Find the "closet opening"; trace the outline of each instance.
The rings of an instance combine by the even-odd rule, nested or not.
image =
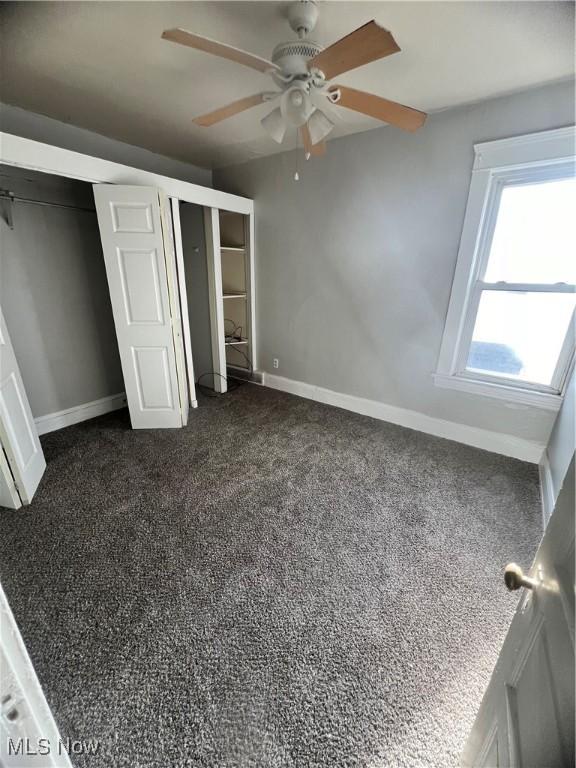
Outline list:
[[[182,267],[185,281],[180,273],[181,297],[185,294],[182,318],[188,317],[189,331],[196,385],[203,390],[223,394],[238,385],[241,380],[255,380],[253,349],[254,329],[253,265],[251,259],[250,217],[233,212],[202,206],[180,201],[177,212],[174,216],[176,241],[182,243]]]
[[[213,362],[209,287],[208,259],[204,221],[204,209],[201,205],[179,201],[179,214],[186,295],[194,376],[196,384],[200,389],[213,391],[217,388],[216,381],[219,377]]]
[[[70,423],[70,412],[84,405],[84,419],[125,405],[123,377],[97,218],[92,184],[7,165],[0,165],[0,199],[2,248],[0,258],[0,302],[38,432],[42,434]]]
[[[4,165],[0,167],[0,215],[3,221],[2,288],[0,295],[8,330],[13,327],[15,360],[21,360],[22,386],[31,403],[31,414],[40,434],[97,416],[128,404],[132,428],[176,428],[187,425],[190,407],[196,408],[195,384],[223,394],[233,379],[255,380],[253,216],[177,199],[156,186],[102,182],[93,184],[56,174]]]

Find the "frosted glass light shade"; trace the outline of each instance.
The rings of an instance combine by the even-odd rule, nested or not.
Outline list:
[[[266,131],[274,141],[281,144],[284,138],[286,131],[286,125],[279,106],[270,113],[261,120],[261,124]]]
[[[334,123],[321,111],[317,109],[308,120],[308,128],[312,144],[314,145],[321,141],[331,132],[334,127]]]

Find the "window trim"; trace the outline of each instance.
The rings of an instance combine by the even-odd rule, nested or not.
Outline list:
[[[494,375],[466,370],[469,348],[482,289],[509,290],[512,285],[517,291],[523,284],[505,283],[487,283],[478,279],[483,273],[489,256],[502,191],[507,184],[542,182],[574,174],[576,155],[576,126],[564,128],[474,145],[475,155],[469,194],[445,327],[434,381],[437,386],[506,400],[510,402],[555,410],[561,405],[567,380],[574,363],[574,323],[567,333],[551,385],[547,386],[498,377]],[[539,290],[573,292],[574,286],[562,283],[553,285],[535,284],[530,286],[530,291]]]

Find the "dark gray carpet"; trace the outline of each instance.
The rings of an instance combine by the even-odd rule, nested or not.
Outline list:
[[[536,467],[252,385],[246,385],[222,399],[203,399],[188,428],[180,431],[130,431],[126,412],[118,412],[43,438],[49,468],[33,505],[26,511],[0,514],[0,576],[64,737],[100,739],[100,755],[75,762],[91,768],[278,768],[418,766],[455,766],[518,599],[502,586],[502,567],[510,559],[529,565],[540,536],[540,510]]]

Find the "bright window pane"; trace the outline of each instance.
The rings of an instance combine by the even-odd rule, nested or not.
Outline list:
[[[557,362],[572,316],[576,302],[576,294],[544,293],[526,293],[507,291],[483,291],[481,298],[467,364],[468,369],[539,384],[550,385]]]
[[[576,179],[571,178],[534,184],[507,186],[503,189],[485,278],[487,282],[555,283],[559,282],[576,283]]]

